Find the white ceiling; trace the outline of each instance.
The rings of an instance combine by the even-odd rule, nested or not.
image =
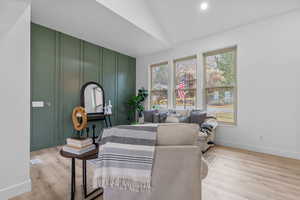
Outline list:
[[[164,47],[161,42],[118,15],[112,12],[94,0],[32,0],[32,21],[34,22],[62,32],[114,50],[133,56],[150,52],[154,52],[158,49],[163,49]]]
[[[200,12],[200,8],[201,0],[150,0],[148,3],[154,14],[160,22],[166,33],[170,38],[172,44],[194,39],[201,38],[212,34],[217,33],[246,24],[268,17],[284,13],[300,7],[300,0],[205,0],[210,3],[210,9],[206,12]]]
[[[92,0],[32,0],[32,22],[43,25],[80,38],[117,51],[133,56],[138,56],[145,55],[170,48],[179,43],[190,40],[204,37],[273,16],[282,14],[300,8],[300,0],[208,0],[211,5],[209,10],[201,13],[199,7],[202,0]]]

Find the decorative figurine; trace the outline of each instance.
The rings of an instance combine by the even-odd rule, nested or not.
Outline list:
[[[106,109],[107,109],[107,113],[105,114],[110,115],[112,114],[112,107],[111,100],[109,100],[109,102]]]

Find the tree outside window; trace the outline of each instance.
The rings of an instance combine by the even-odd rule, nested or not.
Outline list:
[[[159,64],[151,65],[151,81],[150,100],[150,104],[151,108],[166,108],[168,105],[168,93],[169,75],[169,71],[168,64],[169,63],[165,62]]]
[[[211,52],[204,54],[205,76],[205,96],[206,108],[208,112],[213,113],[217,117],[218,121],[230,124],[236,124],[236,47]]]

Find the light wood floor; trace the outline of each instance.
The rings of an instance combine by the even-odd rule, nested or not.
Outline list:
[[[202,200],[300,200],[300,161],[296,160],[230,148],[218,146],[210,150],[205,156],[209,163],[209,175],[203,182],[203,196]],[[32,159],[36,158],[41,159],[43,163],[31,166],[32,192],[24,194],[11,200],[64,200],[69,199],[69,169],[70,161],[59,156],[58,147],[34,152],[30,155]],[[83,199],[81,195],[81,163],[77,161],[77,199]]]

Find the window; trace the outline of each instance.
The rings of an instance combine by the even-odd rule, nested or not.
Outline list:
[[[153,108],[164,108],[168,107],[168,93],[169,75],[169,71],[168,64],[169,63],[165,62],[159,64],[151,65],[150,69],[151,71],[151,80],[150,99],[150,107]]]
[[[204,64],[205,74],[204,72],[205,80],[204,82],[205,86],[205,106],[208,112],[212,113],[216,116],[218,121],[229,124],[236,124],[236,100],[237,102],[236,93],[236,47],[232,47],[234,48],[229,48],[215,51],[204,54]]]
[[[175,75],[175,91],[174,96],[175,96],[174,100],[175,100],[174,104],[176,109],[196,108],[196,93],[197,83],[196,74],[197,64],[197,60],[196,56],[186,58],[180,59],[174,61],[175,71],[174,69]]]

